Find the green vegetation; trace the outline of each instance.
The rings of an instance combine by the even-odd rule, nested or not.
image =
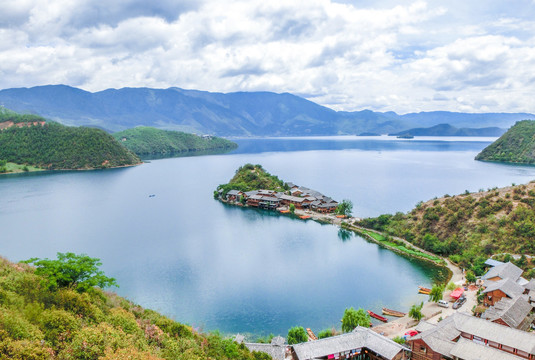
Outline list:
[[[456,289],[457,287],[457,285],[455,283],[451,282],[449,282],[446,287],[445,289],[449,291],[452,291]]]
[[[338,334],[337,333],[335,329],[334,330],[334,326],[333,328],[325,329],[319,332],[318,334],[318,338],[321,339],[334,336]]]
[[[34,166],[23,165],[17,164],[3,160],[0,160],[0,174],[3,173],[16,173],[29,172],[42,171],[45,170]]]
[[[295,209],[296,209],[295,205],[293,203],[289,205],[289,210],[291,214],[294,214],[295,213]]]
[[[420,251],[416,249],[411,247],[409,248],[404,242],[394,239],[390,237],[386,237],[373,231],[361,230],[356,231],[361,234],[366,235],[374,240],[378,243],[390,248],[395,249],[401,252],[409,255],[414,256],[425,258],[436,262],[440,262],[441,260],[439,257],[427,254]]]
[[[335,210],[336,214],[340,215],[344,215],[348,217],[350,217],[352,212],[353,206],[352,202],[349,200],[345,200],[345,199],[340,203],[339,203]]]
[[[518,163],[535,164],[535,121],[529,120],[524,120],[518,122],[497,140],[488,146],[476,156],[475,160],[507,162]]]
[[[216,333],[208,334],[199,333],[190,327],[171,320],[151,310],[144,309],[114,294],[107,293],[98,288],[89,291],[79,292],[68,286],[53,290],[46,286],[48,279],[36,273],[36,269],[25,263],[15,264],[0,258],[0,359],[63,360],[109,360],[113,359],[150,360],[178,360],[227,359],[262,360],[271,358],[265,353],[250,353],[244,345],[239,345],[230,339],[225,339]]]
[[[308,336],[304,328],[299,326],[295,326],[297,327],[293,327],[288,331],[287,340],[288,344],[291,345],[300,343],[308,341]]]
[[[286,184],[276,176],[272,175],[263,169],[261,165],[246,164],[238,169],[233,177],[228,184],[223,184],[218,186],[217,190],[221,192],[221,196],[225,197],[229,190],[237,190],[245,192],[260,189],[279,191],[285,191],[289,190],[287,184]]]
[[[429,301],[435,302],[436,303],[441,300],[443,299],[443,295],[445,287],[444,284],[434,284],[432,288],[429,297]]]
[[[503,253],[522,254],[535,254],[535,182],[524,185],[520,185],[499,189],[495,188],[475,193],[465,193],[461,195],[445,197],[418,204],[415,209],[406,214],[400,213],[393,215],[386,214],[375,218],[364,219],[357,224],[361,226],[377,230],[389,235],[403,238],[419,247],[441,256],[447,256],[453,262],[479,276],[484,273],[484,262],[490,255]],[[511,260],[525,271],[524,276],[528,278],[535,277],[532,260],[524,258],[524,260]]]
[[[469,283],[475,283],[477,279],[475,275],[472,270],[467,270],[465,273],[466,281]]]
[[[417,321],[419,321],[422,319],[423,315],[421,311],[421,310],[423,307],[423,302],[419,304],[420,305],[414,304],[409,311],[409,312],[408,316]]]
[[[0,159],[13,163],[21,165],[24,172],[26,165],[29,172],[32,167],[52,170],[69,169],[92,169],[134,165],[140,163],[139,158],[119,144],[112,136],[99,129],[80,127],[69,127],[53,122],[48,122],[43,118],[32,115],[21,115],[6,111],[0,111],[0,153]]]
[[[147,127],[142,126],[112,134],[114,138],[119,141],[127,148],[139,156],[154,155],[165,155],[172,156],[179,153],[204,151],[211,150],[229,150],[237,148],[237,144],[231,141],[217,137],[204,137],[177,131],[162,130],[151,127]]]
[[[44,283],[45,287],[51,290],[55,290],[59,288],[68,288],[83,292],[88,291],[97,286],[102,288],[112,286],[117,286],[115,279],[107,277],[98,267],[103,264],[96,258],[91,258],[85,254],[79,255],[72,253],[57,253],[57,260],[41,259],[33,258],[23,262],[31,264],[37,267],[35,273],[44,277]]]
[[[397,343],[402,345],[406,343],[405,339],[404,338],[400,336],[397,336],[392,339],[392,340]]]
[[[350,332],[354,330],[358,326],[366,327],[370,327],[371,317],[360,307],[357,311],[353,307],[349,308],[346,308],[342,319],[342,332]]]

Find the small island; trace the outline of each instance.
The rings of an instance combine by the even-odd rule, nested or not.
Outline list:
[[[35,115],[22,115],[3,109],[0,112],[0,172],[5,173],[9,172],[43,170],[87,170],[130,166],[140,164],[141,160],[137,156],[117,142],[113,137],[102,130],[94,128],[65,126]]]
[[[285,214],[289,213],[293,214],[299,209],[300,218],[305,219],[312,218],[306,213],[324,214],[337,213],[343,217],[350,215],[352,205],[350,201],[346,200],[339,202],[317,191],[280,180],[277,176],[272,175],[263,169],[261,165],[246,164],[238,169],[229,183],[220,185],[214,193],[214,198],[226,203],[239,206],[251,207],[270,210],[275,210]]]
[[[504,134],[498,139],[480,152],[475,158],[477,160],[514,163],[531,164],[535,164],[535,121],[531,120],[524,120],[518,122],[513,126]]]
[[[200,135],[192,134],[176,131],[163,130],[150,127],[141,126],[119,132],[113,134],[113,137],[137,155],[144,158],[159,157],[171,157],[179,155],[190,155],[205,154],[206,152],[223,153],[234,149],[239,146],[235,143],[225,139],[209,135]]]

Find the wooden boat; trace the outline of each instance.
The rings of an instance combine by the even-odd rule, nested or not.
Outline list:
[[[372,317],[383,322],[388,322],[388,319],[373,312],[369,310],[367,310],[368,314]]]
[[[394,310],[393,310],[386,308],[382,308],[382,314],[390,316],[398,317],[402,317],[406,315],[406,313],[401,312]]]
[[[346,215],[336,215],[337,218],[346,218]]]
[[[303,216],[298,216],[302,219],[308,219],[312,217],[308,215],[301,215]]]
[[[419,287],[418,286],[419,290],[418,292],[424,294],[429,295],[431,291],[431,289],[420,286]]]
[[[281,213],[285,214],[290,213],[290,210],[280,210],[280,214]]]

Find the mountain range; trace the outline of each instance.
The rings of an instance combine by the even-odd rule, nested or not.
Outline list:
[[[526,113],[487,113],[423,112],[400,115],[393,112],[376,112],[369,110],[352,112],[336,111],[289,93],[255,92],[218,93],[193,90],[186,90],[174,87],[166,89],[136,88],[110,89],[93,93],[65,85],[47,85],[29,88],[13,88],[0,91],[0,106],[19,112],[36,114],[69,125],[98,127],[111,132],[119,131],[138,126],[150,126],[162,129],[226,136],[291,136],[359,134],[363,132],[392,133],[418,127],[428,127],[446,123],[456,127],[491,127],[508,128],[518,120],[535,119],[535,115]]]
[[[415,128],[406,130],[396,133],[388,134],[391,136],[406,136],[410,135],[415,136],[472,136],[498,137],[504,134],[507,130],[497,127],[473,128],[458,128],[448,124],[440,124],[426,128]]]

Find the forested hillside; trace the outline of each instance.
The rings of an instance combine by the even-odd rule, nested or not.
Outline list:
[[[265,360],[272,359],[266,353],[249,353],[244,345],[239,345],[230,339],[224,339],[218,334],[203,334],[186,325],[171,320],[154,311],[142,308],[114,294],[95,288],[80,288],[67,282],[51,281],[58,268],[48,272],[48,276],[37,274],[35,268],[22,263],[16,264],[0,258],[0,359],[31,360],[164,360],[198,360],[215,359]],[[69,259],[69,268],[73,273],[80,270],[87,271],[89,262],[84,257],[78,266]]]
[[[203,137],[182,132],[162,130],[150,127],[138,127],[126,130],[112,134],[114,138],[119,141],[130,150],[140,156],[153,155],[171,155],[179,153],[215,150],[228,150],[236,148],[237,144],[228,140],[217,137]]]
[[[475,160],[507,162],[518,163],[535,164],[535,121],[528,120],[518,122],[497,140],[488,146],[476,156]]]
[[[139,158],[124,147],[111,136],[102,130],[83,127],[69,127],[53,122],[48,122],[43,118],[32,115],[23,115],[15,114],[9,111],[0,111],[0,160],[18,164],[29,165],[51,170],[70,169],[86,169],[105,168],[134,165],[140,163]]]
[[[288,190],[288,186],[276,176],[272,175],[268,172],[260,165],[247,164],[238,168],[238,169],[232,179],[226,184],[219,185],[214,195],[218,195],[218,191],[220,191],[224,198],[229,190],[234,190],[247,191],[263,189],[267,190],[282,191]]]
[[[535,181],[525,185],[520,185],[474,193],[466,193],[461,195],[449,196],[420,203],[410,212],[406,214],[400,213],[364,219],[358,223],[362,226],[379,230],[391,235],[402,237],[420,247],[437,254],[448,257],[465,268],[472,268],[477,276],[483,272],[482,264],[490,255],[503,253],[535,255]],[[526,276],[535,277],[534,263],[530,263],[529,259],[521,258],[518,265],[529,271]]]

